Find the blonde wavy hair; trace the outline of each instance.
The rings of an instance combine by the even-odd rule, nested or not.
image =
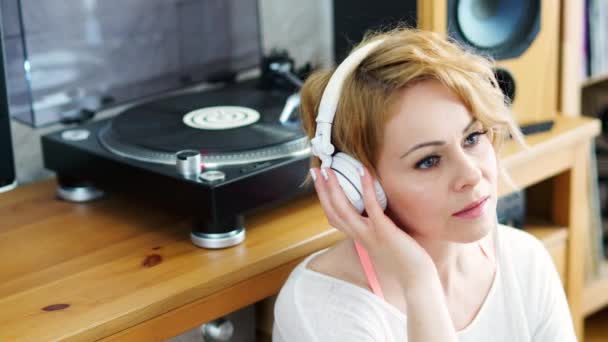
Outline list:
[[[511,136],[524,145],[523,137],[509,110],[509,105],[499,86],[493,71],[494,62],[490,59],[472,53],[450,40],[437,33],[402,27],[385,32],[368,33],[354,49],[378,39],[384,40],[363,60],[359,66],[344,82],[332,128],[332,142],[337,151],[342,151],[358,159],[376,176],[375,166],[381,149],[382,135],[386,124],[396,112],[391,108],[400,90],[413,85],[422,80],[434,79],[439,81],[457,95],[474,117],[488,130],[491,141],[497,152],[504,140]],[[335,69],[317,71],[306,80],[301,91],[301,114],[304,130],[310,138],[314,137],[319,104],[324,90]],[[319,165],[319,160],[314,156],[310,162],[314,168]]]

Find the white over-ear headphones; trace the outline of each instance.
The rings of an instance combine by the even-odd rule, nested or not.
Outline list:
[[[384,40],[380,39],[371,42],[359,48],[353,52],[337,67],[329,81],[322,95],[316,120],[317,125],[315,135],[311,142],[313,154],[321,159],[321,168],[330,168],[335,171],[340,185],[347,197],[359,213],[364,211],[363,192],[359,171],[364,167],[360,162],[346,153],[339,152],[334,155],[334,147],[331,143],[331,129],[344,81],[359,65],[366,56]],[[375,180],[374,184],[377,199],[382,209],[386,209],[387,201],[386,196],[379,182]]]

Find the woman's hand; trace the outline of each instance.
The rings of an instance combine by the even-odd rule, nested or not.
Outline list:
[[[385,215],[378,202],[374,191],[372,178],[366,169],[361,179],[362,180],[365,209],[368,217],[360,215],[350,203],[341,188],[334,172],[330,169],[311,169],[315,180],[315,188],[330,225],[338,229],[351,238],[363,245],[371,257],[380,279],[396,279],[406,293],[422,288],[428,288],[429,284],[436,285],[439,280],[435,266],[427,252],[412,238],[397,226],[389,217]],[[327,175],[327,179],[323,176],[323,172]]]
[[[330,224],[362,244],[370,255],[380,281],[389,278],[396,279],[402,289],[406,304],[408,341],[457,341],[456,333],[451,320],[437,271],[430,256],[416,241],[394,224],[392,220],[384,214],[376,198],[372,179],[366,169],[362,177],[364,201],[367,217],[358,214],[345,195],[339,185],[335,173],[329,169],[322,170],[328,177],[324,177],[315,169],[311,169],[317,193]]]

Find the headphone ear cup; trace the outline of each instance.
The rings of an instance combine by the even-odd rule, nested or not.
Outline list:
[[[339,182],[346,196],[358,212],[362,213],[364,209],[363,190],[359,170],[363,168],[363,166],[359,161],[344,153],[339,152],[334,155],[332,159],[331,169],[335,171]],[[386,195],[379,182],[375,179],[374,184],[377,200],[382,209],[385,210],[387,205]]]
[[[343,153],[337,153],[332,159],[331,169],[333,170],[337,176],[338,181],[346,196],[358,212],[362,213],[364,209],[364,204],[362,196],[362,190],[360,180],[360,175],[358,172],[357,165],[353,161],[354,159]]]

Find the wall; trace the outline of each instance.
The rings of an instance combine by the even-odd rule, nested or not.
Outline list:
[[[273,48],[280,48],[287,49],[294,58],[298,66],[310,61],[314,65],[329,65],[332,58],[331,48],[332,44],[331,17],[331,2],[326,0],[310,0],[306,1],[286,0],[259,0],[264,51],[268,52]],[[63,128],[62,124],[37,129],[33,129],[14,120],[12,124],[12,131],[16,162],[17,177],[20,184],[24,184],[49,177],[53,175],[50,171],[44,169],[40,147],[40,136],[47,133]],[[121,109],[119,107],[97,114],[96,120],[115,115]]]

